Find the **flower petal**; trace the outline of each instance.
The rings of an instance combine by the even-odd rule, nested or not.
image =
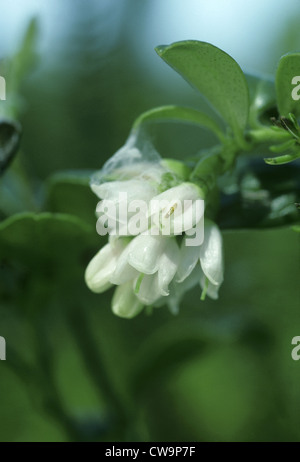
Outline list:
[[[123,251],[120,256],[118,260],[114,271],[109,281],[113,284],[119,285],[124,283],[135,278],[139,275],[138,271],[134,268],[128,263],[128,257],[131,250],[130,242]]]
[[[181,213],[177,208],[174,213],[174,217],[173,218],[171,227],[172,231],[176,234],[181,234],[186,231],[191,229],[199,223],[204,214],[204,202],[201,198],[187,204],[185,200],[183,203]],[[164,223],[168,218],[162,220],[162,224],[164,227]]]
[[[185,182],[177,186],[170,188],[162,193],[154,197],[153,199],[159,201],[163,201],[174,202],[178,201],[191,200],[193,201],[197,199],[202,199],[203,197],[201,189],[196,185],[192,183]]]
[[[109,244],[105,245],[96,255],[89,264],[86,270],[85,275],[85,280],[87,285],[93,292],[97,293],[101,293],[111,287],[110,279],[114,271],[119,257],[125,245],[121,240],[113,246]]]
[[[161,295],[165,296],[169,295],[169,291],[168,287],[170,283],[173,279],[177,271],[180,254],[180,251],[175,239],[176,238],[169,238],[164,251],[160,259],[158,273],[158,284]]]
[[[145,274],[154,274],[158,270],[159,264],[159,260],[162,253],[166,244],[166,238],[161,236],[151,235],[149,230],[147,232],[139,235],[133,239],[129,245],[130,247],[129,251],[128,260],[129,264],[133,267],[138,271]]]
[[[200,249],[200,261],[202,269],[205,275],[213,285],[220,285],[223,281],[223,251],[222,236],[218,226],[209,220],[205,219],[205,226],[204,241]]]
[[[94,193],[100,198],[106,200],[110,200],[116,203],[120,203],[124,206],[124,201],[123,197],[120,201],[120,193],[127,194],[127,207],[129,202],[135,199],[143,200],[147,202],[157,193],[157,188],[148,182],[141,179],[130,179],[132,180],[120,181],[114,181],[108,182],[98,185],[96,184],[92,184],[91,187]]]
[[[155,303],[161,296],[160,288],[158,282],[158,274],[144,275],[142,279],[140,285],[137,278],[134,282],[134,289],[139,283],[138,291],[137,291],[136,295],[141,302],[145,305],[151,305]]]
[[[149,207],[149,216],[154,223],[161,228],[164,235],[177,234],[182,234],[182,232],[191,228],[197,224],[203,216],[204,210],[204,202],[202,198],[202,193],[200,188],[191,183],[182,183],[181,185],[171,188],[160,194],[152,198]]]
[[[218,294],[221,284],[219,285],[212,284],[205,275],[203,272],[202,275],[200,277],[200,288],[201,286],[202,290],[205,290],[205,294],[209,296],[211,299],[216,300],[217,300],[219,296]]]
[[[114,294],[112,301],[112,309],[113,313],[121,317],[125,318],[129,318],[129,319],[134,317],[141,312],[143,308],[143,304],[138,300],[133,291],[132,286],[132,281],[130,281],[117,287]]]
[[[180,252],[180,258],[178,267],[177,271],[176,282],[181,283],[189,276],[195,267],[198,261],[199,255],[199,251],[194,247],[186,245],[186,238],[184,238],[181,245]]]
[[[184,296],[186,292],[187,292],[199,283],[200,274],[201,270],[199,266],[194,268],[194,269],[191,273],[182,283],[172,282],[171,286],[170,295],[167,300],[168,305],[170,310],[173,314],[178,314],[179,310],[180,303]]]

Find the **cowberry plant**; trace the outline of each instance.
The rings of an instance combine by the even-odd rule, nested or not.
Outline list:
[[[235,60],[222,50],[208,43],[197,41],[187,41],[156,47],[157,54],[209,102],[215,111],[215,118],[195,108],[171,105],[154,108],[140,115],[134,123],[127,142],[105,165],[99,172],[64,172],[55,174],[39,189],[31,182],[18,155],[22,148],[19,115],[23,103],[18,98],[18,86],[33,61],[36,26],[34,21],[30,26],[21,49],[14,58],[6,62],[5,74],[8,82],[7,101],[1,102],[0,139],[0,243],[2,315],[9,310],[16,317],[7,330],[7,363],[26,385],[35,402],[50,413],[64,428],[70,439],[139,438],[137,426],[139,397],[148,382],[166,366],[163,362],[164,352],[173,350],[175,363],[185,357],[181,351],[193,351],[203,344],[191,328],[185,330],[179,319],[185,308],[187,291],[198,284],[202,287],[197,297],[199,313],[208,298],[222,300],[223,266],[222,233],[227,230],[254,229],[288,226],[299,233],[300,101],[294,98],[292,81],[300,70],[300,52],[282,56],[274,80],[262,77],[245,75]],[[158,223],[158,235],[151,236],[148,226],[136,236],[99,236],[96,231],[96,194],[101,200],[102,213],[107,200],[119,205],[118,193],[126,192],[131,199],[165,199],[168,204],[160,213],[160,217],[173,217],[180,201],[190,199],[193,208],[194,200],[204,200],[204,239],[197,247],[185,245],[190,231],[202,223],[203,214],[191,222],[191,227],[182,227],[179,233],[161,236],[162,223]],[[50,315],[56,305],[64,308],[59,314],[76,341],[90,377],[104,403],[105,414],[96,417],[74,415],[63,399],[57,381],[55,364],[58,346],[48,334],[56,322]],[[146,350],[131,368],[130,377],[121,381],[125,386],[118,386],[97,337],[111,339],[111,348],[120,349],[117,331],[126,331],[128,324],[122,324],[122,329],[109,331],[115,315],[126,318],[138,317],[143,324],[142,336],[158,314],[157,306],[167,313],[167,305],[173,314],[178,312],[179,326],[168,333],[171,343],[159,341]],[[188,159],[183,151],[181,160],[162,158],[156,150],[147,127],[167,122],[195,125],[214,134],[215,144],[208,149],[200,145],[197,155]],[[112,300],[113,313],[109,312],[108,322],[94,330],[88,313],[95,308],[108,312],[107,304]],[[13,339],[16,328],[31,347],[23,353]],[[84,285],[84,278],[90,289],[99,295],[92,295]],[[226,266],[230,266],[230,255],[225,255]],[[115,285],[114,293],[102,294]]]
[[[264,164],[281,166],[300,158],[299,129],[297,118],[299,114],[299,102],[294,100],[292,83],[299,61],[298,54],[287,55],[280,61],[276,78],[276,93],[272,82],[257,79],[251,99],[246,77],[235,60],[221,50],[208,43],[196,41],[184,41],[156,48],[158,55],[208,100],[222,120],[216,120],[194,108],[174,106],[164,106],[153,109],[143,114],[137,119],[127,142],[92,180],[92,188],[102,202],[99,210],[109,222],[109,203],[127,208],[126,204],[120,204],[117,198],[118,191],[129,193],[131,200],[143,197],[148,201],[169,199],[162,211],[165,217],[170,217],[177,208],[180,201],[204,199],[207,205],[205,238],[196,248],[188,247],[184,237],[179,246],[176,242],[176,233],[171,232],[169,238],[163,237],[162,233],[154,237],[150,235],[149,226],[144,229],[131,241],[122,238],[123,233],[113,231],[120,239],[113,239],[97,254],[88,267],[86,274],[87,285],[96,293],[102,293],[113,285],[117,286],[111,306],[115,314],[130,318],[140,313],[144,306],[160,306],[168,304],[172,312],[178,312],[181,300],[187,290],[199,283],[202,289],[202,301],[207,294],[212,298],[218,298],[218,291],[223,281],[223,263],[222,238],[217,225],[219,212],[228,214],[222,203],[222,189],[219,184],[220,178],[236,169],[237,159],[243,154],[252,155],[267,142],[269,151],[281,154],[273,158],[264,154],[266,147],[262,151],[259,168],[263,169]],[[219,142],[209,150],[199,150],[197,157],[179,162],[172,159],[162,161],[147,138],[146,127],[148,123],[161,123],[165,121],[174,121],[193,124],[211,131]],[[252,225],[261,226],[273,221],[274,204],[278,203],[278,196],[267,191],[270,213],[261,217]],[[296,196],[291,200],[291,195],[279,213],[282,219],[297,219]],[[259,194],[262,187],[261,180],[257,177],[250,181],[250,197],[252,192],[253,208],[259,207]],[[247,197],[247,189],[239,184],[237,191],[245,201]],[[203,217],[199,215],[192,223],[196,229]],[[182,225],[178,231],[186,233],[191,230]],[[234,211],[235,217],[242,220],[241,214]],[[273,111],[269,121],[263,120]],[[277,108],[275,104],[275,93],[277,97]]]

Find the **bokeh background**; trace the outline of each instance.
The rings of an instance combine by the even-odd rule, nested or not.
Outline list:
[[[44,253],[40,255],[39,247],[22,253],[10,242],[11,259],[6,256],[1,265],[0,334],[7,339],[8,361],[0,363],[0,441],[65,441],[71,439],[177,441],[300,441],[300,363],[291,360],[291,339],[300,334],[299,253],[299,235],[286,228],[269,230],[226,232],[224,236],[226,263],[225,282],[218,302],[199,302],[199,290],[192,291],[183,302],[180,315],[174,318],[166,309],[156,310],[152,316],[142,315],[131,321],[117,319],[110,311],[111,292],[100,296],[90,294],[83,281],[85,264],[103,242],[95,235],[91,242],[85,234],[57,235],[54,228],[41,246]],[[201,107],[201,98],[155,54],[154,46],[184,39],[206,40],[231,54],[246,72],[274,74],[280,55],[300,48],[300,9],[298,0],[275,1],[201,0],[22,0],[11,2],[0,1],[0,62],[16,53],[31,17],[37,17],[38,32],[35,56],[21,82],[17,95],[20,101],[17,118],[24,127],[19,161],[26,174],[21,181],[16,167],[1,179],[11,193],[1,198],[1,218],[28,210],[72,213],[93,226],[96,201],[86,188],[60,182],[56,172],[72,170],[92,171],[99,168],[124,143],[135,118],[143,111],[162,104],[180,104]],[[213,137],[196,128],[165,125],[155,130],[155,144],[163,156],[184,158],[215,142]],[[29,226],[26,236],[34,241],[35,237]],[[106,415],[113,408],[112,417]]]

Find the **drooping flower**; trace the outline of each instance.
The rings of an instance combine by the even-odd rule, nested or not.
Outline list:
[[[109,161],[111,168],[104,167],[105,175],[102,173],[101,181],[93,182],[92,189],[102,201],[97,208],[97,212],[100,217],[100,232],[105,231],[110,235],[108,244],[101,249],[88,266],[85,277],[87,285],[93,292],[100,293],[116,285],[115,293],[112,300],[112,308],[114,313],[122,317],[131,318],[141,312],[144,306],[160,306],[166,303],[174,313],[178,311],[180,302],[185,292],[198,283],[202,289],[202,299],[207,295],[215,300],[223,280],[222,236],[217,226],[206,218],[204,227],[204,209],[203,192],[197,185],[178,177],[159,160],[150,161],[138,158],[138,154],[134,150],[134,156],[138,161],[123,165],[120,161],[120,151],[124,154],[124,147],[117,153],[117,167],[113,159]],[[140,210],[136,213],[137,202]],[[134,227],[138,220],[141,225]]]

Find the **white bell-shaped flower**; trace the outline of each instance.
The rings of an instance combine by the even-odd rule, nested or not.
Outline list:
[[[136,316],[143,309],[143,305],[137,298],[134,293],[131,282],[126,282],[116,288],[112,301],[112,309],[113,313],[120,317],[127,318],[132,318]]]
[[[109,243],[102,248],[91,261],[88,266],[85,273],[85,280],[87,285],[93,292],[98,293],[102,293],[108,289],[113,285],[110,281],[111,277],[114,272],[119,258],[126,246],[126,240],[119,239],[113,246]]]
[[[195,184],[186,182],[171,188],[152,198],[149,208],[149,215],[153,224],[161,229],[163,234],[167,235],[174,234],[180,234],[194,227],[202,219],[204,212],[204,204],[202,190]]]

